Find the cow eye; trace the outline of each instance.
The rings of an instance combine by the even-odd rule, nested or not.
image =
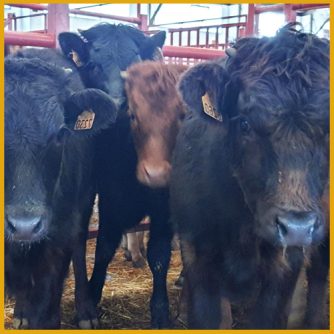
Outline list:
[[[131,122],[135,121],[135,115],[132,113],[130,113],[129,117]]]
[[[240,128],[243,134],[248,134],[251,128],[249,122],[245,119],[241,119],[240,122]]]

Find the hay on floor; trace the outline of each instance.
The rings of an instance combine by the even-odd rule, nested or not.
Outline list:
[[[131,262],[127,262],[124,257],[122,249],[118,249],[114,258],[109,266],[106,281],[103,292],[103,297],[99,307],[99,315],[102,328],[121,329],[146,329],[150,328],[150,322],[149,303],[152,287],[152,276],[147,264],[144,268],[133,268]],[[171,318],[174,324],[174,328],[185,328],[185,324],[180,320],[176,320],[180,290],[173,285],[177,279],[181,269],[181,261],[179,251],[172,251],[172,255],[170,267],[168,274],[168,287]],[[65,284],[62,301],[62,328],[67,329],[76,329],[74,301],[74,292],[75,286],[73,272],[71,268]],[[87,268],[90,276],[94,263],[95,245],[96,239],[92,239],[87,242]],[[14,300],[8,299],[5,304],[5,328],[10,329],[12,326],[14,307]]]

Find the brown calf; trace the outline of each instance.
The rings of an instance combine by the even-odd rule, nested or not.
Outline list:
[[[187,68],[185,65],[164,64],[160,62],[147,61],[132,65],[127,71],[124,76],[125,80],[125,87],[128,98],[129,108],[129,116],[131,120],[131,128],[138,157],[137,172],[137,177],[140,182],[152,188],[164,187],[168,185],[171,168],[171,157],[178,131],[185,114],[185,110],[182,103],[176,87],[180,76]]]

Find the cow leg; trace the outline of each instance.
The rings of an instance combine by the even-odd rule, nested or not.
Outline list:
[[[119,224],[111,224],[113,222],[110,211],[110,201],[106,200],[100,193],[99,200],[99,230],[96,247],[94,269],[89,284],[91,294],[95,306],[100,302],[102,296],[102,292],[106,276],[107,268],[114,255],[116,250],[120,243],[122,236],[122,229]]]
[[[132,262],[134,268],[140,268],[144,266],[145,264],[145,260],[142,255],[141,253],[139,241],[136,232],[130,232],[132,233],[127,233],[128,247],[129,252],[130,250]]]
[[[78,324],[79,328],[86,329],[97,328],[98,326],[97,312],[91,296],[87,277],[86,258],[86,247],[88,226],[92,212],[92,208],[94,203],[94,194],[90,198],[87,196],[87,201],[82,210],[83,212],[81,222],[81,230],[77,233],[76,242],[73,246],[73,253],[72,257],[75,280],[75,300]]]
[[[285,269],[284,273],[278,273],[275,271],[272,272],[264,270],[261,289],[251,318],[250,328],[275,329],[285,329],[287,326],[288,317],[290,309],[292,297],[303,262],[304,256],[302,250],[298,248],[288,248],[286,256],[290,268]],[[267,266],[270,266],[270,262],[275,261],[273,258],[268,258]]]
[[[148,243],[147,256],[148,263],[153,276],[153,290],[150,304],[151,316],[151,324],[152,328],[167,328],[170,326],[169,315],[169,305],[167,291],[166,280],[171,254],[171,248],[172,230],[167,217],[164,218],[151,216],[150,234],[150,238]]]
[[[36,329],[55,329],[60,328],[60,304],[63,288],[64,279],[67,273],[71,257],[71,253],[65,250],[64,254],[59,254],[56,260],[56,256],[53,257],[52,261],[55,266],[52,271],[41,276],[36,275],[37,279],[29,295],[29,304],[26,312],[28,319],[29,328]],[[43,268],[39,269],[43,271]]]
[[[126,260],[126,261],[130,261],[132,260],[131,255],[131,254],[128,249],[128,242],[127,233],[124,233],[122,236],[121,246],[124,252],[124,256]]]
[[[81,237],[75,248],[72,259],[73,261],[73,267],[75,278],[75,300],[77,316],[78,324],[79,328],[83,329],[87,329],[98,328],[99,324],[97,317],[97,313],[96,308],[92,300],[90,293],[87,276],[86,261],[86,232]]]
[[[307,270],[308,287],[307,300],[307,307],[305,317],[305,328],[321,329],[325,329],[329,327],[328,322],[328,282],[329,256],[329,245],[327,241],[326,245],[322,245],[313,251],[311,258],[311,266]]]
[[[144,238],[145,232],[143,231],[138,231],[140,232],[136,232],[137,237],[139,245],[139,247],[142,257],[146,258],[146,256],[147,256],[145,247],[144,242]]]
[[[220,287],[218,281],[214,279],[215,274],[211,271],[215,269],[197,261],[190,267],[185,269],[185,280],[184,284],[188,285],[189,292],[188,295],[188,326],[192,329],[218,329],[221,324],[221,309],[220,311],[221,304]]]
[[[27,297],[27,293],[23,290],[22,293],[18,293],[15,298],[15,305],[14,312],[13,327],[16,329],[25,329],[29,328],[28,323],[28,318],[26,312],[28,302]]]

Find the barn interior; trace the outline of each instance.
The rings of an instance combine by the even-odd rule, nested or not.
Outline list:
[[[22,47],[51,48],[59,48],[57,36],[60,32],[87,29],[101,22],[131,25],[150,35],[163,30],[168,35],[162,50],[165,63],[182,64],[192,66],[198,63],[224,56],[226,50],[242,37],[253,36],[273,36],[279,28],[286,23],[296,21],[302,24],[305,32],[313,33],[322,38],[330,38],[329,20],[330,16],[329,4],[147,4],[4,4],[4,19],[5,25],[4,40],[7,53]],[[152,275],[146,262],[142,268],[135,268],[124,254],[124,249],[120,246],[113,261],[109,265],[103,297],[98,310],[102,328],[123,329],[150,329],[149,301],[152,287]],[[182,303],[182,290],[175,284],[182,269],[180,251],[176,242],[172,255],[168,277],[168,287],[171,317],[174,329],[187,329],[186,321]],[[73,329],[77,328],[74,316],[74,276],[71,268],[65,284],[62,300],[62,329]],[[98,230],[98,211],[96,206],[92,214],[87,243],[87,268],[90,275],[94,264],[95,243]],[[302,272],[299,283],[300,288],[296,293],[294,306],[296,315],[302,313],[307,287],[305,280],[305,272]],[[11,329],[14,315],[14,299],[7,298],[5,302],[5,329]],[[244,328],[244,309],[236,309],[233,328]],[[141,225],[137,230],[145,230],[145,245],[149,234],[149,223]],[[298,328],[300,319],[290,319],[289,328]]]

